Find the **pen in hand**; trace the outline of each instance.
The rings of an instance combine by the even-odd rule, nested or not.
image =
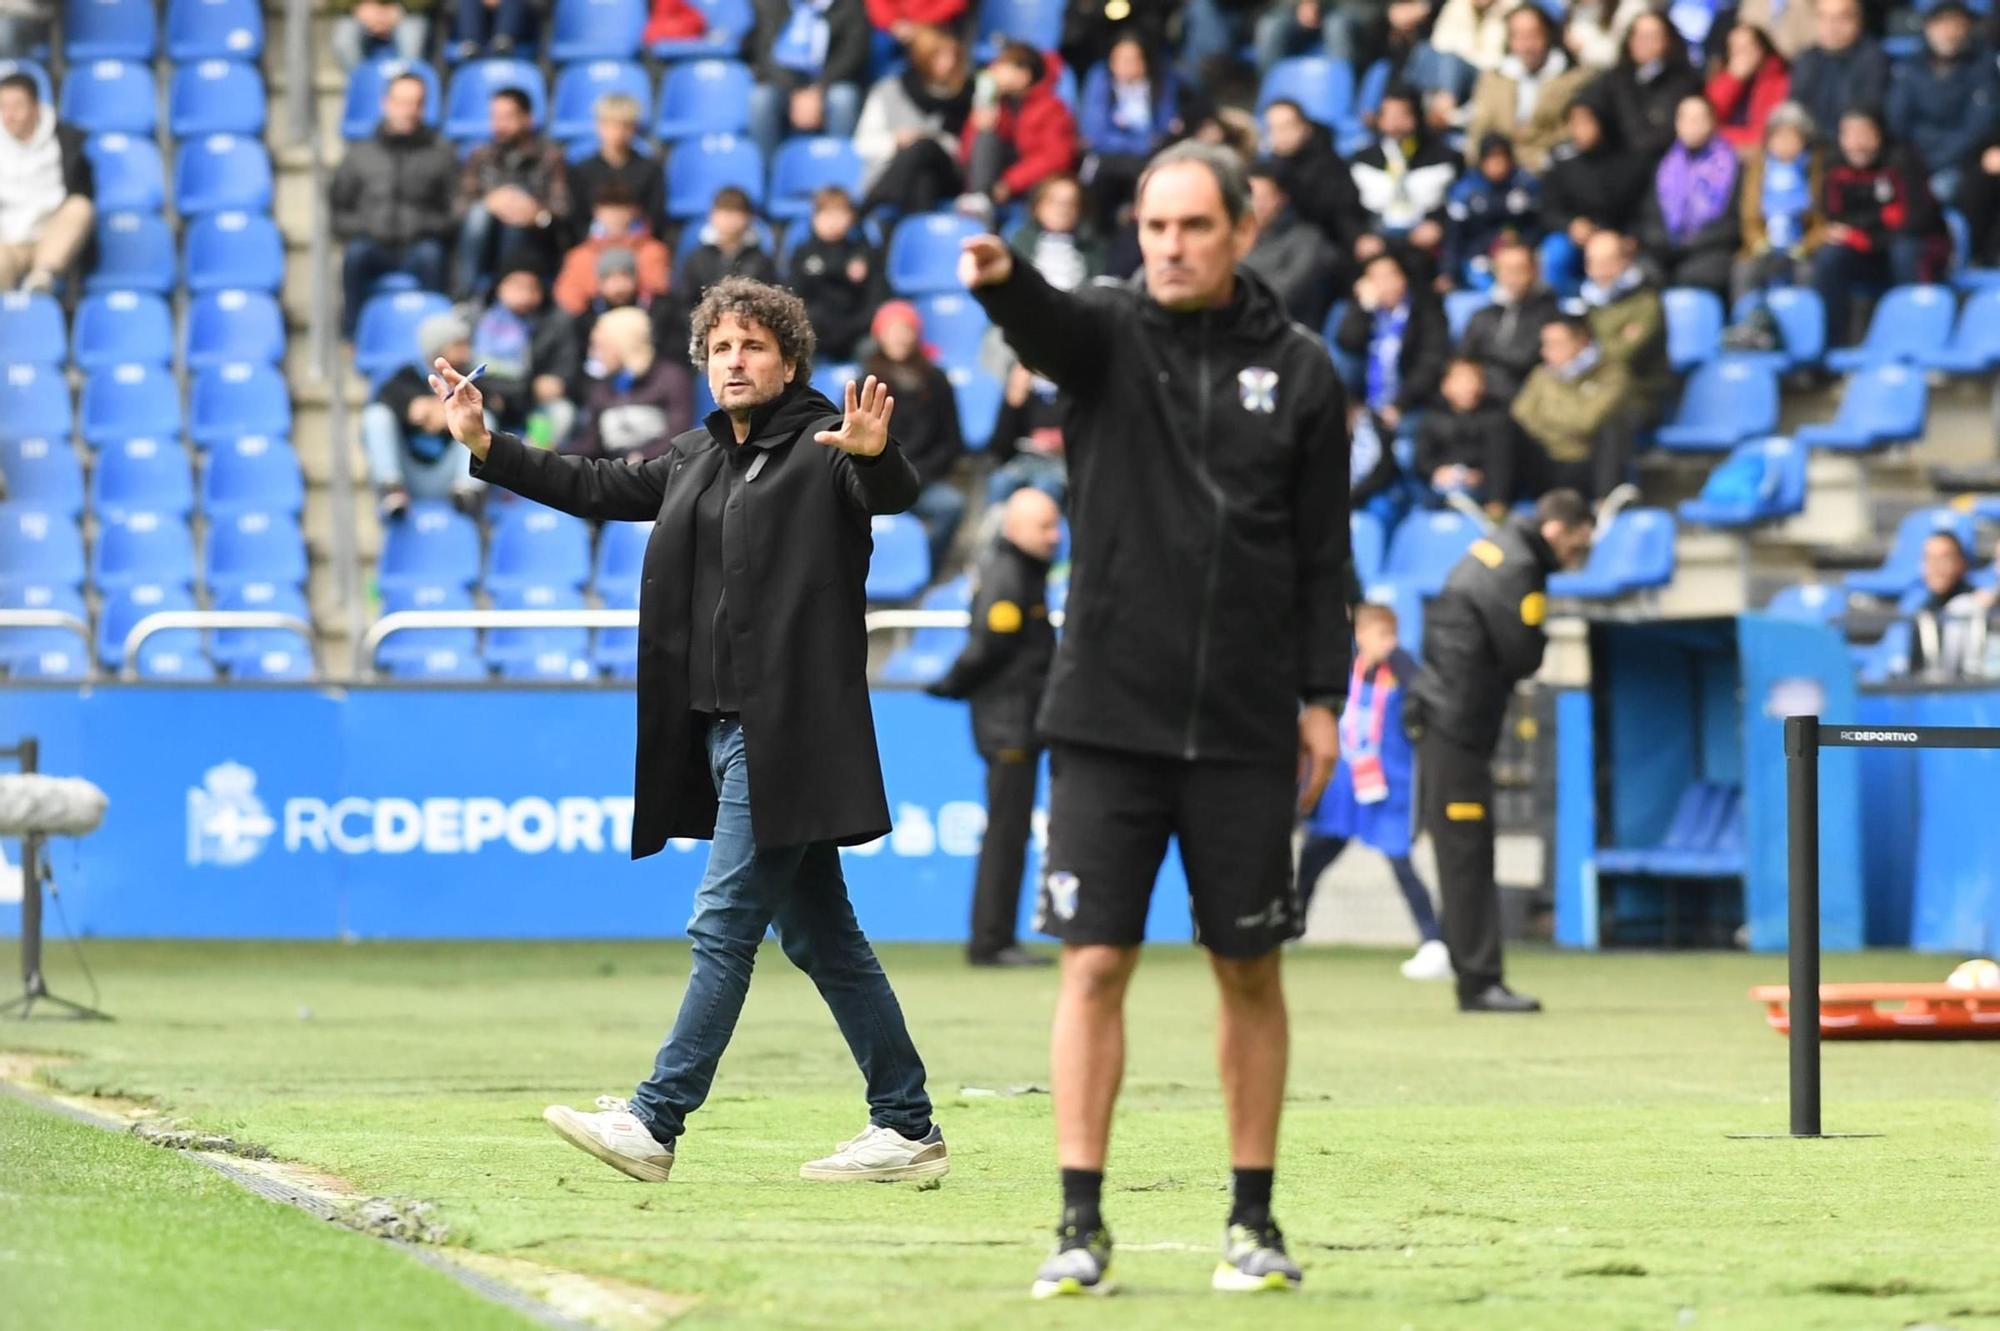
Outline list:
[[[448,402],[460,387],[477,381],[487,369],[487,364],[482,362],[473,369],[469,375],[464,376],[459,384],[452,387],[444,396],[442,400]]]

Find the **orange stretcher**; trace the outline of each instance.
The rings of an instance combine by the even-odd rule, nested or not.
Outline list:
[[[1969,990],[1938,983],[1845,983],[1820,986],[1820,1031],[1823,1039],[2000,1039],[2000,989]],[[1789,987],[1784,985],[1753,986],[1749,997],[1767,1005],[1766,1022],[1778,1033],[1789,1033]]]

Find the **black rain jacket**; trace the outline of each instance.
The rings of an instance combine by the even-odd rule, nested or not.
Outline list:
[[[946,675],[927,689],[935,696],[970,700],[975,747],[989,763],[1005,752],[1030,752],[1037,748],[1035,717],[1056,649],[1056,634],[1048,619],[1046,584],[1050,565],[1004,540],[996,541],[979,566],[967,645]]]
[[[1423,669],[1411,690],[1421,715],[1408,718],[1475,752],[1490,752],[1497,744],[1514,686],[1539,670],[1547,639],[1543,626],[1548,575],[1557,567],[1554,553],[1528,518],[1516,517],[1490,538],[1477,541],[1448,576],[1441,594],[1425,608],[1422,643]]]

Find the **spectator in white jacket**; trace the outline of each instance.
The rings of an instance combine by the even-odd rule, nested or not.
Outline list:
[[[15,73],[0,79],[0,290],[50,291],[69,272],[92,234],[94,181],[80,131],[57,122],[54,108],[40,102],[37,85],[27,74]]]
[[[906,212],[923,212],[956,197],[962,185],[957,159],[961,131],[971,109],[972,89],[967,52],[957,37],[933,28],[918,28],[911,41],[909,65],[901,72],[879,80],[867,94],[852,140],[864,164],[863,215],[886,203]]]

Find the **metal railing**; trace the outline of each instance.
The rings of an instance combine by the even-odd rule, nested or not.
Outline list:
[[[381,644],[396,633],[422,629],[559,628],[637,628],[638,611],[630,609],[574,609],[570,610],[463,610],[441,611],[415,610],[394,612],[377,619],[360,638],[355,652],[354,673],[358,678],[375,679],[374,658]]]
[[[884,610],[868,612],[865,617],[867,634],[905,629],[940,628],[968,628],[972,622],[969,612],[960,610]],[[1050,611],[1049,622],[1053,627],[1061,628],[1064,621],[1063,611]]]
[[[250,630],[288,630],[301,635],[310,646],[315,642],[311,624],[298,616],[270,611],[221,611],[174,610],[152,612],[136,622],[126,636],[121,649],[122,659],[121,677],[129,680],[138,678],[139,653],[145,641],[157,633],[173,630],[237,629]]]
[[[0,629],[52,629],[65,630],[76,635],[82,644],[82,656],[95,674],[94,654],[92,650],[90,629],[86,620],[68,612],[49,610],[15,609],[0,609]]]

